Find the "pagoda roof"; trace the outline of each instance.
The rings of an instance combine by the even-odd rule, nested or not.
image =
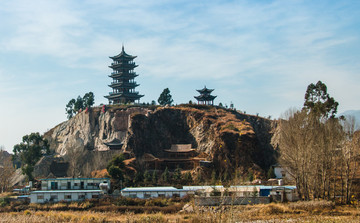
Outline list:
[[[137,57],[138,56],[134,56],[127,54],[124,50],[124,46],[122,46],[122,50],[121,53],[115,56],[111,57],[110,58],[114,60],[122,58],[133,59]]]
[[[113,139],[112,141],[105,143],[104,144],[108,146],[118,146],[123,145],[122,141],[118,139],[114,138],[116,139]]]
[[[170,149],[171,150],[164,150],[164,151],[168,152],[185,153],[195,151],[195,149],[190,148],[193,146],[190,144],[173,144]]]
[[[138,76],[140,76],[134,72],[132,73],[113,73],[115,72],[111,73],[112,74],[107,76],[117,79],[133,79]]]
[[[117,88],[125,88],[132,89],[140,85],[135,82],[114,82],[109,85],[108,86],[116,89]]]
[[[131,100],[135,100],[139,99],[145,95],[141,95],[137,92],[135,93],[125,92],[127,93],[123,92],[120,92],[116,93],[110,92],[110,94],[106,96],[104,96],[105,98],[110,99],[126,98]]]
[[[213,89],[208,89],[205,85],[204,88],[199,90],[197,90],[200,94],[209,93],[209,94],[213,91],[215,90]]]
[[[113,63],[108,67],[111,68],[114,70],[119,70],[123,69],[132,70],[137,67],[138,67],[138,65],[134,63]]]
[[[198,96],[194,96],[194,98],[200,101],[210,101],[214,100],[217,96],[209,95],[202,95]]]

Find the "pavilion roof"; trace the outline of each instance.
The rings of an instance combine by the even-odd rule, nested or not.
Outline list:
[[[213,89],[208,89],[205,85],[204,88],[199,90],[196,90],[201,94],[209,94],[213,91],[215,90]]]
[[[122,58],[133,59],[137,57],[138,56],[134,56],[127,54],[124,50],[124,46],[122,46],[122,50],[121,53],[115,56],[111,57],[110,58],[114,60]]]
[[[171,150],[165,150],[163,151],[170,152],[175,152],[182,153],[180,152],[184,153],[194,151],[196,150],[191,148],[193,146],[190,144],[173,144],[170,149]]]
[[[122,141],[118,139],[114,138],[116,139],[113,139],[112,141],[105,143],[104,144],[108,146],[116,146],[123,145]]]
[[[193,97],[200,101],[210,101],[214,100],[217,96],[209,95],[202,95],[198,96],[195,96]]]

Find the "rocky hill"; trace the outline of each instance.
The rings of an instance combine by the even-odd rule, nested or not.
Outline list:
[[[49,140],[51,149],[55,152],[56,156],[44,157],[39,162],[35,170],[35,176],[39,177],[60,176],[90,176],[92,171],[103,169],[114,154],[125,152],[131,157],[141,158],[145,152],[156,156],[161,156],[164,150],[170,148],[172,144],[190,144],[207,160],[212,163],[212,169],[216,170],[218,175],[232,177],[235,172],[244,174],[250,169],[259,176],[263,175],[270,165],[274,163],[275,152],[270,143],[274,125],[273,121],[260,117],[239,113],[235,111],[216,107],[193,105],[179,105],[181,106],[168,107],[107,106],[104,111],[101,107],[96,107],[80,113],[71,119],[58,125],[46,133],[45,137]],[[121,141],[123,145],[121,150],[109,150],[105,144],[115,139]]]

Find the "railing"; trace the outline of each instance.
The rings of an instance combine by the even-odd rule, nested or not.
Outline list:
[[[114,62],[110,64],[113,65],[121,65],[119,64],[126,65],[135,65],[135,62],[127,62],[129,63],[125,62]]]
[[[138,91],[128,92],[118,91],[120,92],[109,92],[109,95],[124,94],[139,94],[139,92]]]
[[[111,84],[136,84],[136,82],[134,81],[131,81],[127,82],[111,82]]]
[[[127,74],[134,75],[137,73],[133,72],[113,72],[110,74],[114,75],[121,74],[126,75]]]

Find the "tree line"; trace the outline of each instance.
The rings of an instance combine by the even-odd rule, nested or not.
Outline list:
[[[120,188],[132,186],[162,186],[167,185],[171,186],[178,185],[189,185],[193,183],[193,179],[190,172],[182,173],[180,168],[178,167],[172,172],[166,167],[164,171],[152,170],[153,171],[146,170],[148,169],[137,168],[135,173],[129,173],[124,163],[125,158],[122,153],[113,157],[111,161],[107,164],[107,171],[110,176],[113,180],[114,186],[116,188]]]
[[[319,198],[331,200],[338,198],[343,202],[350,203],[352,195],[355,195],[354,184],[357,176],[360,142],[359,137],[355,137],[355,120],[351,117],[336,117],[338,102],[328,94],[326,85],[320,81],[315,84],[310,84],[306,90],[304,106],[301,110],[295,109],[289,109],[285,114],[284,119],[280,120],[280,125],[281,131],[280,135],[279,148],[280,154],[279,161],[282,166],[287,169],[289,173],[295,181],[299,195],[303,200],[319,199]]]

